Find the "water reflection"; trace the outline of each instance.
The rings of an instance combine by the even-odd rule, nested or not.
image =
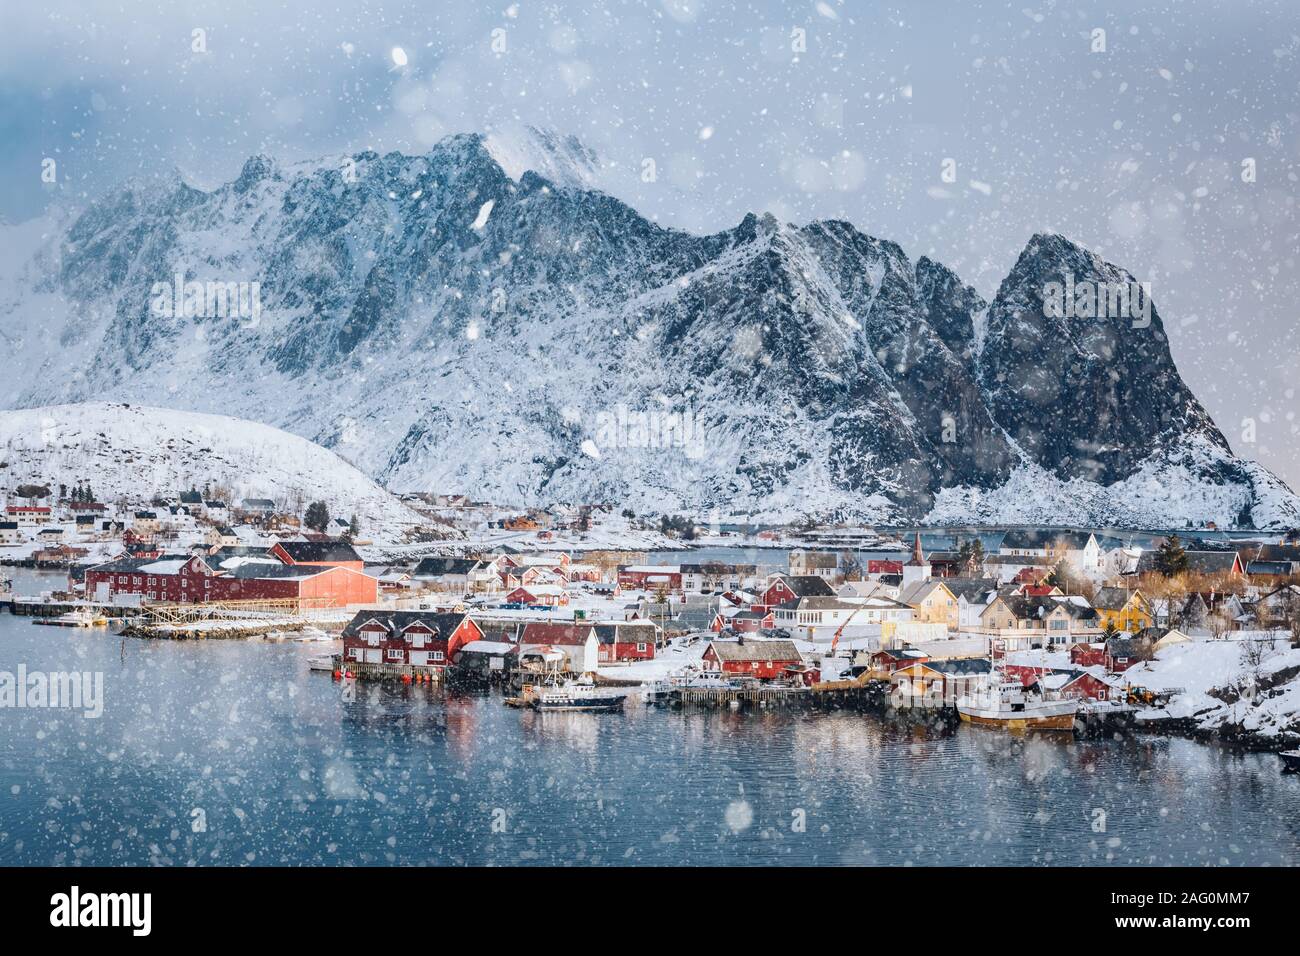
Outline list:
[[[1292,864],[1299,863],[1300,779],[1282,776],[1271,755],[1234,755],[1190,741],[1153,738],[1074,740],[1050,734],[1018,737],[966,726],[910,728],[886,725],[860,714],[657,710],[631,697],[624,714],[538,713],[505,708],[498,696],[421,685],[357,684],[351,701],[328,675],[307,673],[312,647],[239,642],[127,643],[110,635],[56,634],[0,614],[0,668],[75,657],[79,668],[105,672],[105,715],[97,721],[53,711],[0,711],[0,862],[7,863],[610,863],[883,864]],[[193,830],[193,811],[201,810],[207,830]]]

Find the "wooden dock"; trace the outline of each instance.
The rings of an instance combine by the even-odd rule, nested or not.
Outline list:
[[[336,669],[358,680],[391,681],[406,681],[422,683],[441,683],[447,678],[445,666],[400,664],[383,662],[362,662],[351,660],[343,661],[340,654],[333,655]]]
[[[98,616],[110,618],[123,618],[139,609],[85,602],[66,601],[48,602],[16,596],[0,603],[0,606],[7,607],[14,616],[41,617],[53,617],[69,613],[88,611]]]
[[[767,686],[756,685],[737,687],[690,686],[673,688],[666,693],[666,701],[673,706],[723,707],[727,706],[756,707],[801,706],[810,700],[810,691],[803,687]]]

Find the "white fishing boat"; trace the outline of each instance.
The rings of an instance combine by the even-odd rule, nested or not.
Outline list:
[[[52,618],[35,618],[32,623],[39,625],[80,628],[101,627],[106,627],[108,623],[107,617],[85,610],[69,612]]]
[[[335,667],[334,659],[333,655],[318,655],[308,659],[308,665],[310,670],[332,672]]]
[[[683,689],[705,687],[723,688],[735,686],[733,681],[711,672],[703,672],[687,667],[678,672],[656,680],[645,682],[641,687],[641,696],[646,703],[661,703],[671,700],[673,693]]]
[[[539,711],[612,711],[621,709],[628,694],[628,689],[597,686],[588,675],[576,679],[552,680],[537,684],[525,684],[518,698],[508,698],[506,702],[513,706],[530,707]]]
[[[961,720],[976,725],[989,726],[1012,730],[1072,731],[1078,710],[1078,701],[1070,698],[1050,699],[1039,693],[1026,690],[1019,681],[1005,680],[998,684],[990,684],[986,689],[957,699],[956,708]]]

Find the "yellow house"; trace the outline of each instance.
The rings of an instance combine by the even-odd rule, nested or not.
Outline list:
[[[940,579],[933,578],[912,583],[898,597],[898,601],[913,608],[913,622],[945,624],[950,630],[958,630],[960,613],[957,598]]]
[[[1117,629],[1134,633],[1154,625],[1155,621],[1145,598],[1138,589],[1129,590],[1117,587],[1104,587],[1099,589],[1093,600],[1093,605],[1099,615],[1099,625],[1105,629],[1108,621],[1113,621]]]

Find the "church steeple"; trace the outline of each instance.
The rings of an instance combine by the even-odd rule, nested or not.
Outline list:
[[[905,588],[914,583],[927,580],[931,577],[931,566],[925,559],[920,537],[919,531],[915,534],[911,559],[904,564],[902,585]]]
[[[919,530],[915,535],[912,553],[912,557],[909,563],[913,565],[920,565],[925,564]]]

